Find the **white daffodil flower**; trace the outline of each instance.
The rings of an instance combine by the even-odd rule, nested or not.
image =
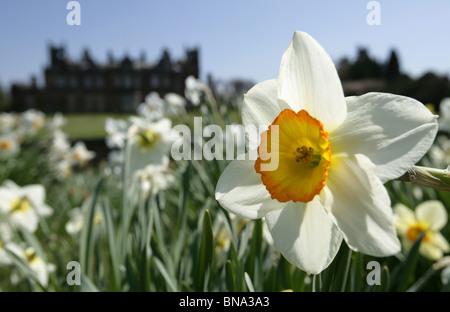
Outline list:
[[[0,135],[0,159],[5,158],[16,156],[20,151],[20,144],[15,136],[11,134],[6,134],[4,135]]]
[[[117,148],[121,149],[125,146],[126,136],[128,125],[126,121],[119,119],[107,118],[105,122],[105,130],[107,133],[106,144],[110,149]]]
[[[277,247],[287,260],[308,273],[318,274],[329,265],[337,253],[343,239],[352,250],[378,257],[390,256],[400,252],[401,247],[395,228],[390,200],[383,183],[402,175],[428,151],[437,133],[437,118],[421,103],[408,97],[381,93],[370,93],[360,96],[344,97],[342,86],[333,62],[323,48],[308,33],[296,32],[289,47],[283,54],[278,79],[261,82],[252,88],[244,97],[242,115],[244,125],[265,126],[269,130],[261,132],[261,143],[257,160],[233,160],[221,175],[216,187],[216,198],[222,207],[233,213],[250,219],[265,218]],[[277,167],[272,166],[272,157],[278,161]],[[272,147],[272,135],[275,139],[279,136]]]
[[[171,135],[171,121],[165,117],[153,122],[144,118],[136,117],[130,117],[131,125],[128,132],[128,141],[129,147],[128,154],[124,157],[129,157],[128,161],[129,167],[129,173],[132,174],[138,170],[145,168],[148,164],[163,165],[167,165],[169,162],[169,158],[168,154],[174,141]]]
[[[52,264],[47,264],[36,252],[34,248],[30,247],[25,248],[25,249],[21,246],[14,243],[9,243],[5,246],[9,251],[13,253],[18,257],[24,260],[24,261],[34,273],[37,279],[42,286],[47,287],[48,285],[49,273],[55,271],[55,266]]]
[[[61,131],[63,127],[67,122],[67,120],[63,115],[63,114],[58,112],[54,114],[51,124],[51,129],[54,131]]]
[[[63,181],[69,177],[72,173],[72,164],[69,159],[65,158],[64,158],[53,164],[52,170],[55,176],[59,181]]]
[[[0,134],[3,134],[12,132],[18,121],[18,118],[16,114],[3,112],[4,113],[0,113]]]
[[[135,175],[138,179],[140,190],[146,195],[151,194],[155,195],[161,191],[166,189],[171,186],[175,182],[175,178],[173,174],[166,165],[150,164],[143,169],[137,171]]]
[[[28,109],[30,110],[25,111],[22,115],[21,123],[19,124],[20,132],[22,132],[26,135],[34,135],[37,133],[44,127],[45,123],[45,116],[43,112],[32,109]]]
[[[149,120],[154,121],[159,119],[164,116],[165,105],[165,101],[160,97],[158,93],[153,91],[148,94],[145,99],[145,102],[138,105],[137,110],[138,115],[142,116]]]
[[[175,93],[171,92],[169,93],[168,93],[164,96],[164,100],[166,104],[165,107],[165,111],[167,115],[178,115],[185,114],[186,112],[185,108],[186,104],[186,100],[181,96]]]
[[[104,173],[107,175],[115,175],[120,176],[122,173],[122,169],[124,161],[124,154],[123,150],[113,150],[109,152],[107,159],[107,165],[104,169]]]
[[[0,188],[0,214],[3,218],[7,218],[11,226],[15,228],[22,227],[31,232],[35,232],[38,225],[39,217],[43,217],[52,214],[53,210],[45,204],[45,188],[41,185],[29,185],[22,187],[17,186],[13,181],[6,181]]]
[[[83,166],[87,165],[87,163],[95,157],[96,153],[87,149],[85,143],[80,141],[79,140],[72,148],[70,152],[70,159],[73,165]]]
[[[80,232],[83,227],[84,222],[84,218],[82,209],[78,207],[71,209],[69,213],[69,219],[65,225],[65,229],[69,234],[73,235]]]
[[[439,135],[436,139],[433,145],[430,149],[428,154],[430,157],[434,166],[440,168],[446,168],[449,164],[450,166],[450,139],[446,137],[448,136],[443,135]]]
[[[71,148],[70,146],[70,142],[65,133],[61,131],[57,130],[53,132],[50,147],[50,154],[49,156],[50,160],[56,162],[63,158],[67,158],[69,156]]]
[[[84,204],[83,208],[76,207],[72,209],[69,213],[69,219],[65,226],[66,231],[70,234],[74,235],[78,233],[82,230],[85,223],[85,215],[87,214],[87,210],[88,206]],[[104,219],[102,212],[101,214],[101,209],[95,209],[94,213],[93,222],[95,226],[99,225]]]
[[[444,253],[450,251],[450,245],[439,231],[447,224],[447,212],[442,202],[435,200],[428,200],[418,205],[414,211],[402,204],[398,204],[394,206],[395,223],[398,233],[402,238],[402,243],[405,252],[408,252],[416,240],[420,237],[423,232],[425,233],[420,246],[419,251],[422,255],[431,260],[436,261],[442,258]]]
[[[198,106],[206,100],[210,101],[212,100],[211,95],[211,91],[209,87],[198,79],[193,76],[188,76],[185,80],[185,96],[194,106]]]

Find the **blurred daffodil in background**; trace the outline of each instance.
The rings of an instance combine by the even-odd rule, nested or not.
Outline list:
[[[450,133],[450,97],[445,97],[447,98],[442,99],[439,105],[440,115],[438,122],[439,120],[439,130],[445,132]]]
[[[409,251],[414,243],[423,235],[423,237],[418,251],[425,257],[431,260],[436,261],[442,258],[444,254],[450,251],[450,246],[448,242],[440,232],[446,226],[448,219],[447,211],[441,201],[434,200],[429,200],[421,203],[413,210],[404,205],[399,203],[394,206],[395,224],[399,235],[402,239],[402,243],[405,254]]]
[[[23,228],[31,232],[35,232],[37,229],[40,216],[41,217],[47,217],[53,213],[53,209],[45,203],[45,188],[41,185],[29,185],[22,187],[18,186],[12,181],[6,181],[0,188],[0,213],[3,219],[8,220],[10,225],[14,228]]]

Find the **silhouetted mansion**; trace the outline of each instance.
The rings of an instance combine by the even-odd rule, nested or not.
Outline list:
[[[137,105],[143,102],[146,95],[152,91],[158,92],[161,97],[170,92],[174,92],[184,96],[185,80],[189,75],[199,78],[198,49],[187,50],[185,59],[174,62],[166,49],[157,64],[148,64],[143,56],[138,60],[134,61],[127,57],[117,61],[109,54],[107,64],[100,64],[93,61],[86,49],[81,60],[78,64],[67,58],[64,48],[49,46],[51,64],[45,70],[45,85],[41,88],[37,86],[36,79],[32,78],[31,85],[14,84],[11,91],[12,97],[12,111],[22,111],[32,108],[40,110],[46,113],[98,112],[121,113],[132,113],[136,111]]]

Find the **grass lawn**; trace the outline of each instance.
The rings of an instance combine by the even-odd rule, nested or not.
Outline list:
[[[65,125],[62,129],[68,136],[71,140],[90,139],[98,139],[105,138],[106,134],[105,127],[105,122],[108,117],[115,119],[120,119],[127,120],[131,116],[136,116],[136,114],[89,113],[78,113],[76,114],[62,114],[67,121]],[[181,123],[186,125],[192,128],[193,126],[195,116],[200,117],[203,115],[197,110],[188,112],[180,118],[172,118],[173,125]],[[235,123],[240,123],[240,114],[238,111],[230,110],[227,114],[226,122],[230,124]],[[47,115],[47,117],[50,121],[53,115]],[[207,121],[203,120],[203,127]]]
[[[62,130],[67,134],[70,139],[90,139],[103,138],[106,136],[105,125],[105,120],[109,117],[116,119],[123,119],[125,120],[131,115],[127,114],[117,114],[100,113],[96,114],[64,114],[65,119],[66,117],[67,122]]]

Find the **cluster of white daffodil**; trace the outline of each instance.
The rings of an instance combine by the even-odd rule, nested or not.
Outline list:
[[[178,94],[170,92],[161,97],[157,92],[151,92],[145,97],[145,101],[137,106],[136,115],[128,118],[128,120],[109,118],[105,120],[106,144],[111,151],[108,156],[108,165],[105,169],[106,174],[125,175],[129,184],[133,180],[138,180],[141,190],[155,194],[159,191],[167,188],[173,181],[173,175],[169,167],[169,153],[175,138],[171,136],[172,120],[182,120],[186,112],[186,107],[188,103],[195,107],[199,106],[204,113],[208,115],[209,109],[206,103],[212,105],[216,102],[212,92],[208,86],[193,76],[188,76],[185,81],[185,98]]]
[[[34,278],[44,287],[48,286],[49,272],[53,271],[54,266],[46,261],[46,256],[23,240],[21,231],[26,231],[30,233],[34,233],[38,230],[41,218],[48,217],[53,213],[53,209],[45,203],[45,188],[41,185],[29,185],[21,187],[8,179],[0,187],[0,266],[10,266],[15,262],[20,261],[24,265],[29,268]],[[11,276],[11,282],[16,283],[23,277],[18,270],[13,270]]]
[[[137,186],[142,192],[155,194],[169,187],[175,178],[169,167],[169,152],[174,140],[171,135],[172,125],[170,117],[185,114],[186,99],[176,93],[168,93],[162,99],[157,92],[152,92],[146,96],[145,101],[138,106],[136,115],[130,116],[127,120],[108,118],[105,123],[105,129],[107,134],[106,143],[111,150],[108,156],[108,165],[105,169],[106,174],[114,174],[123,176],[127,185]]]
[[[48,156],[50,165],[50,171],[51,169],[58,180],[63,180],[70,176],[74,168],[78,169],[83,168],[88,165],[91,160],[95,157],[96,153],[87,149],[85,143],[81,141],[76,142],[72,147],[66,135],[61,131],[55,131],[53,134],[50,146],[50,152]]]
[[[39,135],[46,125],[45,120],[45,116],[42,112],[31,109],[20,114],[12,113],[0,113],[0,159],[4,160],[10,158],[15,157],[20,151],[21,145],[26,141],[34,138]]]
[[[95,153],[87,150],[85,145],[82,141],[76,142],[72,147],[67,135],[61,130],[67,121],[61,113],[56,113],[50,120],[46,120],[45,114],[32,108],[22,113],[0,113],[0,160],[14,162],[21,156],[18,156],[22,150],[31,149],[33,145],[37,146],[40,150],[34,150],[33,153],[46,154],[41,159],[47,159],[47,166],[51,174],[58,180],[63,180],[71,174],[73,168],[85,167],[95,156]]]
[[[43,184],[32,184],[23,186],[17,185],[17,181],[12,181],[9,174],[18,168],[19,177],[26,175],[33,176],[28,179],[36,183],[41,180],[49,178],[60,182],[70,176],[74,168],[83,168],[95,157],[95,153],[87,150],[85,144],[80,141],[72,145],[62,129],[67,120],[59,112],[49,119],[41,112],[32,108],[22,113],[0,113],[0,159],[2,163],[2,175],[0,180],[4,181],[0,188],[0,264],[17,268],[17,260],[29,268],[36,281],[43,287],[47,287],[49,275],[54,266],[46,261],[46,257],[41,248],[36,248],[23,238],[23,230],[35,235],[39,228],[41,218],[51,216],[54,210],[45,204],[46,192]],[[17,283],[23,275],[23,270],[11,269],[11,282]]]

